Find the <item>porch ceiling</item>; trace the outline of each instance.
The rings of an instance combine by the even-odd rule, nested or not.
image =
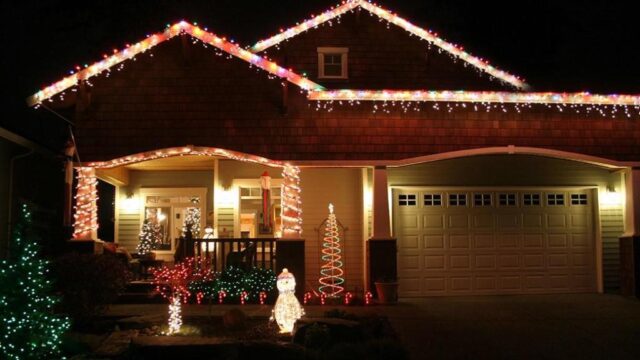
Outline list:
[[[205,156],[190,155],[180,156],[157,159],[140,162],[123,166],[127,169],[134,170],[145,170],[149,171],[154,170],[213,170],[215,161],[218,157]]]

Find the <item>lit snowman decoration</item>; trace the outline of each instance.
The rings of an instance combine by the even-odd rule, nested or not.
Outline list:
[[[281,333],[292,333],[295,322],[304,315],[304,310],[295,296],[295,289],[296,283],[294,275],[284,268],[281,274],[277,278],[277,286],[279,294],[272,312],[271,320],[275,320],[279,327]]]

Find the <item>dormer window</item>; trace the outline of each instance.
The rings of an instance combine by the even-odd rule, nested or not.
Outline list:
[[[318,71],[318,78],[333,79],[344,79],[348,78],[347,66],[348,54],[348,48],[336,47],[317,47],[318,55],[318,62],[319,66]]]

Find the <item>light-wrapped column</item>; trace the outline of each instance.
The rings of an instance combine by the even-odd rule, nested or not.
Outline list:
[[[288,164],[283,167],[283,176],[281,200],[282,238],[300,238],[302,233],[302,219],[300,177],[300,169],[292,165]]]
[[[98,221],[97,202],[98,198],[97,191],[97,179],[95,173],[95,168],[91,167],[80,167],[76,168],[77,174],[77,184],[76,188],[77,192],[74,198],[75,202],[74,227],[73,240],[97,240]]]

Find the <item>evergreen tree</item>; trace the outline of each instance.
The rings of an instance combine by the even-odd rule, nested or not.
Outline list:
[[[147,219],[144,222],[141,231],[139,235],[139,243],[137,249],[138,254],[143,256],[149,254],[151,251],[156,249],[158,244],[160,241],[160,231],[159,227]]]
[[[71,326],[68,317],[53,314],[53,307],[59,300],[50,294],[52,289],[51,281],[47,277],[48,271],[48,261],[39,258],[40,247],[37,242],[37,237],[32,230],[31,219],[32,215],[27,205],[22,205],[20,218],[14,228],[11,241],[9,258],[0,262],[0,353],[2,358],[13,359],[54,359],[63,358],[60,347],[63,333]]]
[[[186,211],[183,224],[183,235],[185,238],[187,233],[190,233],[192,238],[199,238],[200,232],[200,218],[201,220],[200,208],[194,207],[189,207]]]

